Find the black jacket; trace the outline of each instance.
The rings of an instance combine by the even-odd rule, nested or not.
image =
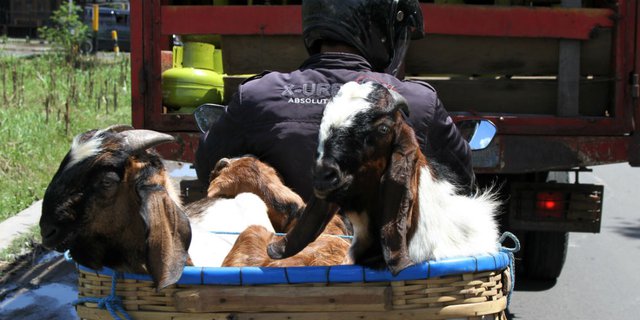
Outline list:
[[[373,72],[367,61],[358,55],[343,53],[322,53],[311,56],[297,71],[289,73],[270,72],[250,79],[241,85],[238,92],[229,103],[227,111],[201,140],[196,155],[196,170],[200,181],[207,184],[210,171],[220,158],[252,154],[275,168],[281,175],[286,184],[306,200],[312,195],[311,170],[317,146],[319,126],[325,105],[344,83],[351,81],[377,81],[394,89],[406,98],[410,107],[409,121],[415,131],[422,150],[428,159],[444,166],[454,173],[460,186],[468,190],[472,189],[474,178],[471,162],[471,151],[440,102],[434,89],[426,83],[414,81],[402,81],[389,74]]]

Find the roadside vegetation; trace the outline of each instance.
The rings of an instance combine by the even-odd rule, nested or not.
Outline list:
[[[4,269],[18,258],[28,256],[32,252],[39,252],[33,249],[37,249],[41,241],[39,234],[39,227],[34,226],[18,236],[10,245],[10,246],[0,251],[0,278],[5,275]]]
[[[74,136],[90,129],[99,128],[118,123],[131,124],[130,62],[128,55],[105,55],[101,57],[81,55],[73,43],[79,41],[74,31],[68,35],[74,39],[47,39],[60,45],[48,54],[23,58],[0,55],[0,222],[16,214],[42,198],[47,185],[67,151]],[[39,230],[35,229],[25,231],[29,236],[20,238],[10,251],[15,253],[0,252],[0,262],[24,250],[25,244],[37,243]],[[43,29],[43,36],[56,34]],[[58,14],[67,20],[69,14]],[[62,24],[57,27],[67,30]]]
[[[78,53],[82,43],[88,40],[90,35],[88,26],[84,24],[80,17],[82,13],[82,8],[73,4],[67,5],[66,3],[61,5],[59,9],[53,12],[51,18],[52,26],[46,26],[39,28],[38,32],[41,38],[46,40],[54,46],[57,50],[58,55],[62,55],[69,62],[73,64],[77,62],[80,57]]]
[[[98,60],[92,57],[82,61],[78,67],[71,66],[65,62],[64,58],[55,54],[29,58],[18,58],[6,57],[0,58],[0,142],[0,222],[20,211],[42,197],[44,190],[75,135],[92,128],[97,128],[116,123],[131,123],[129,59],[123,56],[108,60]]]

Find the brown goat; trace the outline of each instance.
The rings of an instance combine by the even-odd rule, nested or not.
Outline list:
[[[300,212],[304,210],[305,204],[297,194],[284,185],[276,171],[270,166],[251,156],[229,159],[221,159],[212,170],[210,185],[208,189],[208,198],[232,198],[243,192],[249,192],[258,195],[266,204],[269,218],[277,232],[287,232],[295,226]],[[323,235],[309,245],[307,249],[287,259],[281,260],[274,260],[268,257],[266,250],[268,244],[277,236],[262,226],[251,226],[241,233],[224,261],[222,266],[281,266],[330,265],[346,263],[345,259],[350,245],[349,241],[338,236],[349,234],[348,230],[341,218],[335,215],[328,224]]]
[[[301,197],[286,186],[274,168],[252,156],[249,155],[230,159],[224,158],[218,161],[211,173],[210,182],[207,193],[207,198],[232,198],[241,193],[248,192],[258,195],[266,204],[269,218],[276,232],[285,233],[294,227],[300,214],[304,210],[305,204]],[[349,234],[348,228],[341,218],[337,217],[330,221],[324,233],[334,235],[344,235]]]
[[[210,182],[207,192],[207,198],[231,198],[243,192],[249,192],[258,195],[267,205],[268,215],[276,232],[285,232],[290,229],[298,213],[304,206],[304,202],[300,196],[285,186],[274,169],[254,157],[246,156],[232,159],[224,158],[218,161],[211,173]]]
[[[277,267],[302,266],[325,266],[345,264],[351,264],[347,254],[350,245],[349,241],[336,235],[322,234],[314,241],[310,243],[307,247],[298,253],[288,258],[279,260],[273,259],[268,256],[266,248],[272,242],[279,237],[273,233],[268,231],[262,226],[253,225],[249,227],[241,233],[230,252],[223,262],[223,266],[231,267],[250,266]]]
[[[94,269],[109,267],[119,271],[150,274],[159,289],[178,280],[185,264],[191,236],[189,221],[182,211],[178,196],[160,159],[156,154],[147,150],[155,145],[173,140],[172,136],[148,130],[134,130],[127,126],[116,126],[101,130],[93,130],[77,136],[44,194],[40,224],[43,246],[61,251],[69,250],[74,261]]]

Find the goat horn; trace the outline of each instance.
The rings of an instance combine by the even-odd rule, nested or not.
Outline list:
[[[389,91],[394,99],[394,103],[393,108],[397,110],[401,110],[408,118],[409,114],[410,116],[408,103],[407,101],[402,95],[397,92],[393,90],[389,90]]]
[[[129,149],[131,153],[136,153],[147,149],[166,142],[170,142],[175,141],[174,137],[168,134],[158,132],[149,130],[136,129],[138,130],[131,130],[120,132],[120,134],[125,142],[125,144]]]

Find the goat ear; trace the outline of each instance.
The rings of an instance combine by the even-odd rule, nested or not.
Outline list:
[[[126,146],[130,153],[136,153],[166,142],[170,142],[175,141],[174,137],[168,134],[158,132],[150,130],[129,130],[118,133],[122,136]]]
[[[405,268],[413,264],[408,255],[407,242],[407,235],[409,223],[411,219],[411,211],[416,195],[417,188],[413,188],[417,183],[416,166],[418,158],[419,149],[412,130],[404,123],[396,136],[394,148],[387,171],[382,178],[380,193],[381,204],[377,216],[381,218],[381,243],[384,259],[391,273],[395,275]]]
[[[305,248],[308,244],[312,242],[320,235],[327,225],[338,209],[337,205],[315,197],[314,195],[308,203],[293,229],[287,233],[284,237],[277,241],[270,243],[267,249],[268,255],[273,259],[282,259],[293,256]]]
[[[152,277],[157,289],[159,290],[178,281],[181,275],[188,256],[187,252],[191,239],[191,229],[188,219],[181,209],[169,196],[166,190],[158,185],[143,185],[137,189],[142,201],[140,212],[147,228],[147,268]]]

